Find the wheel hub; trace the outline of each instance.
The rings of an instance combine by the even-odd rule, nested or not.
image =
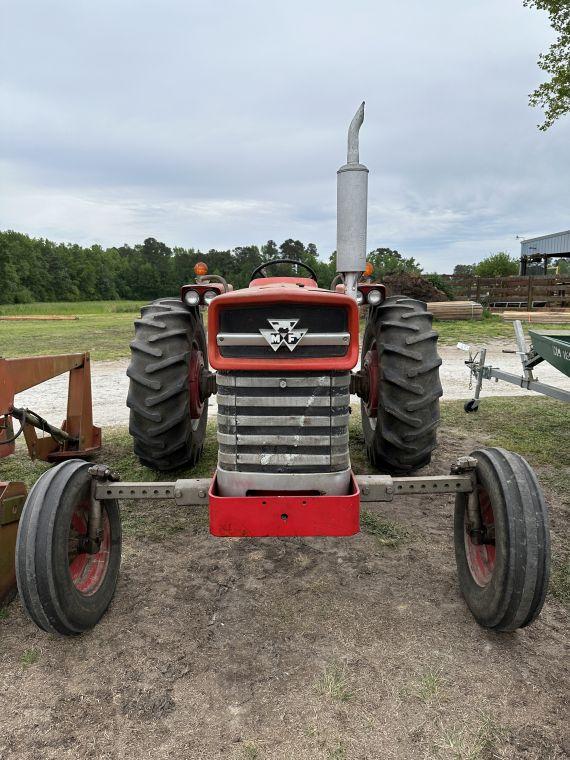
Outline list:
[[[189,372],[189,405],[190,415],[192,419],[200,419],[204,408],[204,398],[202,394],[202,379],[205,369],[205,364],[203,352],[198,349],[197,346],[193,346],[190,357]]]
[[[484,587],[490,582],[494,571],[496,555],[495,543],[486,542],[494,539],[495,531],[494,514],[488,493],[480,487],[479,492],[479,505],[481,516],[481,524],[480,535],[472,535],[469,524],[468,516],[466,512],[465,527],[465,546],[468,564],[473,578],[477,585]]]
[[[87,596],[94,594],[102,584],[108,569],[111,544],[111,534],[110,525],[106,510],[103,513],[101,541],[98,552],[94,553],[86,551],[87,538],[88,534],[89,506],[88,502],[81,502],[74,511],[71,520],[69,539],[68,544],[69,570],[72,582],[78,591]]]
[[[365,354],[362,367],[364,379],[362,391],[363,391],[362,399],[364,403],[366,413],[368,417],[376,418],[378,411],[378,390],[379,368],[378,352],[375,345]]]

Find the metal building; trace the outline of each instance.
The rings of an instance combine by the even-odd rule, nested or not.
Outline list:
[[[527,275],[527,266],[529,262],[539,262],[543,261],[544,269],[544,274],[547,274],[548,260],[555,258],[561,258],[570,257],[570,230],[566,231],[524,240],[521,243],[520,275]]]

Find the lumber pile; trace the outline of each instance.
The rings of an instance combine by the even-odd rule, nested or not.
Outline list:
[[[503,312],[502,317],[504,321],[509,321],[520,320],[529,323],[554,324],[570,324],[570,311],[526,311],[511,310]]]
[[[436,318],[440,320],[481,320],[483,316],[483,308],[481,304],[473,301],[448,301],[446,302],[431,302],[427,304],[428,310]]]
[[[74,315],[10,315],[8,316],[0,316],[0,321],[46,321],[77,320],[80,318]]]

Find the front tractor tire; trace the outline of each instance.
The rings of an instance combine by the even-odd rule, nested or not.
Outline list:
[[[206,338],[201,318],[197,309],[188,309],[180,299],[159,299],[141,310],[141,318],[135,321],[135,338],[131,345],[131,361],[127,371],[130,382],[127,404],[131,411],[129,429],[134,442],[134,451],[142,463],[156,470],[166,471],[196,464],[202,453],[206,430],[208,405],[203,382],[204,374],[208,369]]]
[[[547,593],[550,564],[550,543],[547,508],[540,486],[532,469],[521,456],[499,448],[482,448],[471,453],[477,461],[475,472],[478,519],[479,527],[475,530],[470,519],[468,494],[456,494],[454,538],[457,567],[460,589],[468,606],[479,625],[496,631],[509,632],[526,626],[533,622],[540,613]]]
[[[69,636],[78,635],[94,627],[106,611],[114,595],[121,561],[121,522],[117,500],[106,500],[101,502],[102,511],[101,536],[97,552],[90,552],[87,547],[92,478],[89,473],[90,463],[80,460],[63,462],[44,473],[32,487],[25,503],[18,528],[16,547],[16,575],[21,601],[29,617],[44,631]]]
[[[393,475],[406,475],[428,464],[433,450],[437,446],[436,431],[439,421],[439,401],[442,391],[439,375],[440,358],[437,352],[437,334],[432,328],[432,317],[424,302],[401,296],[391,296],[371,311],[365,329],[362,351],[362,369],[366,389],[361,403],[363,432],[368,459],[376,468]]]

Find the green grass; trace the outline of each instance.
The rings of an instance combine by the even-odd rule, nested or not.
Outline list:
[[[108,360],[126,358],[129,354],[129,344],[134,335],[133,323],[145,302],[133,301],[88,301],[80,302],[17,304],[0,306],[0,316],[33,315],[76,315],[79,319],[71,321],[0,321],[0,344],[2,356],[11,358],[44,354],[75,353],[89,351],[93,360]]]
[[[317,691],[335,701],[342,702],[348,702],[353,696],[347,685],[346,672],[346,666],[342,666],[337,663],[332,663],[325,667],[316,685]]]
[[[9,612],[8,608],[4,607],[0,607],[0,621],[8,620],[9,616]]]
[[[464,412],[463,401],[450,401],[441,403],[441,412],[442,424],[471,436],[485,436],[489,445],[498,446],[513,450],[528,458],[535,465],[549,465],[570,467],[570,439],[569,410],[567,404],[542,397],[534,396],[530,397],[485,398],[478,411],[470,414]],[[440,437],[446,434],[441,432]]]
[[[39,650],[32,648],[25,651],[24,652],[21,657],[21,663],[23,668],[26,669],[37,662],[39,660],[40,654]]]
[[[71,315],[92,314],[137,313],[145,301],[90,301],[68,302],[38,302],[23,304],[0,305],[0,316],[37,315]]]
[[[514,344],[514,330],[511,322],[505,322],[500,315],[493,314],[481,320],[466,321],[460,320],[440,320],[434,319],[434,328],[439,334],[439,344],[444,345],[454,345],[459,341],[467,343],[473,346],[480,345],[490,340],[499,339],[510,341]],[[546,324],[535,323],[529,324],[523,322],[523,329],[528,336],[528,329],[539,330],[543,329],[554,330],[570,330],[570,325]]]
[[[514,330],[511,322],[504,322],[501,315],[489,314],[481,320],[439,320],[434,318],[433,325],[439,336],[439,344],[449,346],[461,341],[469,344],[474,347],[496,339],[512,342],[514,347]],[[570,324],[551,324],[535,323],[529,324],[523,322],[523,329],[528,337],[528,329],[570,330]],[[364,335],[365,319],[360,319],[360,335]]]
[[[491,715],[479,711],[470,722],[462,725],[440,726],[439,737],[430,755],[447,760],[452,758],[456,760],[488,760],[499,756],[495,751],[498,744],[506,738],[508,731],[504,726],[499,725]]]
[[[424,673],[423,673],[419,680],[416,692],[417,697],[423,702],[426,703],[431,701],[441,696],[444,686],[444,682],[439,671],[429,669]]]
[[[134,336],[133,322],[136,317],[135,313],[115,314],[83,314],[75,321],[13,322],[0,321],[0,344],[3,357],[10,358],[48,354],[76,353],[90,351],[92,360],[108,360],[126,358],[129,353],[129,344]]]
[[[388,520],[383,519],[377,515],[367,511],[362,511],[360,519],[361,530],[366,533],[375,537],[378,544],[394,548],[398,547],[406,540],[409,535],[409,531],[404,526]]]

